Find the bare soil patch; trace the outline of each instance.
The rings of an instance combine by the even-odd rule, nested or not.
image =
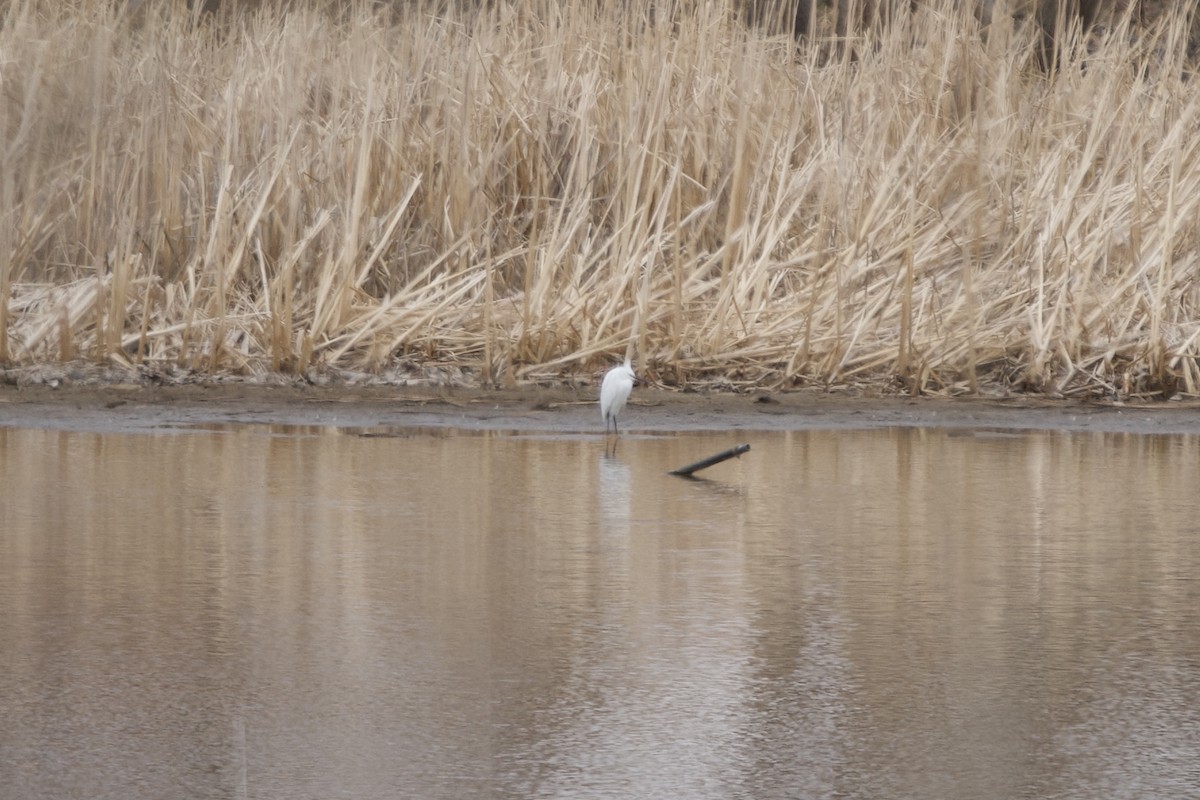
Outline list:
[[[452,427],[471,430],[506,430],[571,435],[602,435],[594,386],[491,390],[465,387],[262,385],[232,382],[162,386],[144,383],[0,385],[0,426],[28,427],[105,432],[165,432],[234,424],[258,424],[372,429],[382,432],[418,427]],[[621,419],[625,432],[677,432],[711,430],[746,430],[857,429],[899,427],[928,427],[970,431],[1058,430],[1166,434],[1200,433],[1200,403],[1174,402],[1139,405],[1079,403],[1022,397],[982,399],[879,396],[815,390],[775,393],[680,392],[639,387]]]

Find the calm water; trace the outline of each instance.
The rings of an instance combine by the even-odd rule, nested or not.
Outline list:
[[[5,798],[355,798],[1151,798],[1197,796],[1200,778],[1200,438],[1102,434],[959,435],[921,430],[627,437],[609,460],[599,438],[417,430],[386,437],[319,429],[244,427],[192,433],[116,435],[0,429],[0,793]],[[664,472],[743,441],[753,451],[688,482]]]

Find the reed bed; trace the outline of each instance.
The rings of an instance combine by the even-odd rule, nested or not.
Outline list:
[[[12,368],[82,360],[166,375],[356,374],[398,381],[441,369],[486,386],[586,376],[632,351],[640,372],[665,385],[710,384],[737,388],[853,384],[918,392],[1036,391],[1058,396],[1168,396],[1200,393],[1200,207],[1200,103],[1186,53],[1192,21],[1179,13],[1142,27],[1122,18],[1088,38],[1065,38],[1054,70],[1038,68],[1038,33],[999,10],[986,31],[964,4],[930,2],[867,41],[794,40],[751,25],[724,3],[509,1],[455,9],[423,3],[310,3],[211,18],[183,8],[80,0],[13,0],[0,13],[0,158],[0,361]]]

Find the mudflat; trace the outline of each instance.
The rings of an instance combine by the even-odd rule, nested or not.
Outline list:
[[[602,434],[595,386],[530,387],[498,390],[459,387],[266,385],[238,381],[165,386],[144,383],[0,385],[0,426],[117,432],[152,432],[232,424],[260,424],[381,429],[455,427],[464,429],[534,431],[565,435]],[[813,389],[779,392],[687,392],[639,386],[621,418],[622,432],[658,432],[704,430],[774,430],[921,427],[987,431],[1051,430],[1175,434],[1200,433],[1200,402],[1189,400],[1133,404],[1059,401],[1026,396],[940,398],[878,395]]]

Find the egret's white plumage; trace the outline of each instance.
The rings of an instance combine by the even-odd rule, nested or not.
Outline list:
[[[605,376],[601,385],[600,400],[600,410],[605,423],[605,431],[607,435],[610,419],[614,433],[617,433],[617,418],[629,398],[636,379],[630,360],[626,359],[622,365],[612,368]]]

